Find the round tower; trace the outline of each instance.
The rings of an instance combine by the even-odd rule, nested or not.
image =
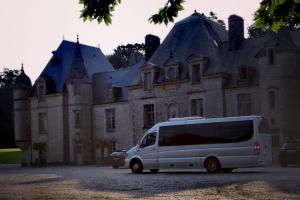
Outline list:
[[[29,166],[31,162],[31,150],[30,146],[31,142],[30,117],[30,107],[29,96],[32,86],[30,78],[25,74],[22,64],[21,73],[16,78],[14,84],[14,121],[15,137],[15,141],[17,145],[22,151],[22,165]]]
[[[281,30],[277,33],[267,33],[264,48],[258,53],[260,74],[260,88],[261,110],[262,115],[268,119],[272,141],[273,162],[278,163],[278,155],[279,149],[285,141],[299,139],[300,137],[300,125],[299,121],[300,117],[300,108],[299,104],[300,100],[300,72],[298,64],[299,62],[299,51],[292,39],[288,30]]]

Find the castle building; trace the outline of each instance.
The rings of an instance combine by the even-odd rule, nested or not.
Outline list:
[[[283,29],[277,33],[267,32],[264,36],[248,39],[244,38],[244,25],[242,17],[233,14],[229,18],[229,30],[219,23],[196,12],[176,24],[161,44],[158,37],[151,35],[146,35],[146,60],[124,69],[115,70],[102,53],[101,49],[67,41],[61,43],[33,86],[23,71],[16,81],[14,93],[15,103],[15,127],[16,141],[23,151],[23,165],[35,163],[38,153],[34,147],[44,143],[44,156],[47,163],[81,164],[92,163],[98,160],[105,160],[111,152],[117,149],[130,149],[150,127],[156,123],[173,117],[202,116],[207,118],[248,115],[263,115],[269,124],[273,161],[277,162],[279,146],[285,141],[300,138],[300,31]]]

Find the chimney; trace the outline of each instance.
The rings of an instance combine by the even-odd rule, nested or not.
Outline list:
[[[145,36],[145,60],[148,61],[156,50],[160,45],[160,38],[154,35],[149,34]]]
[[[243,18],[237,15],[232,15],[228,17],[229,33],[229,40],[230,44],[229,47],[230,50],[234,50],[238,49],[238,48],[243,40],[244,40],[244,22]]]

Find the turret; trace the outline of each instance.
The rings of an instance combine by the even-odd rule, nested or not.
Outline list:
[[[26,75],[23,68],[23,63],[22,65],[21,72],[19,76],[15,79],[14,86],[14,117],[15,137],[15,141],[17,145],[22,151],[22,165],[30,165],[31,161],[31,150],[30,146],[31,142],[30,117],[30,106],[28,97],[30,93],[32,86],[30,78]]]
[[[77,41],[74,51],[73,59],[69,76],[68,80],[66,82],[68,111],[69,129],[69,162],[79,165],[89,163],[93,161],[93,140],[91,122],[92,92],[92,88],[91,81],[89,77],[81,51],[81,46],[78,40]]]
[[[278,160],[278,152],[281,145],[288,140],[300,140],[300,126],[299,122],[300,114],[300,109],[299,105],[300,99],[300,86],[299,88],[300,71],[297,60],[299,59],[299,49],[294,43],[290,33],[288,30],[281,30],[277,33],[267,32],[264,47],[257,53],[256,57],[258,58],[259,64],[260,83],[261,113],[266,119],[268,119],[270,131],[272,139],[273,161],[275,164]]]

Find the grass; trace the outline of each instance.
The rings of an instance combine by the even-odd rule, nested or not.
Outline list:
[[[0,149],[0,164],[17,164],[21,162],[21,150],[17,148],[11,148],[9,149]]]

